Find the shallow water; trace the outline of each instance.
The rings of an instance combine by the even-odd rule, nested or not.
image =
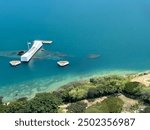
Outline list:
[[[150,0],[112,0],[78,0],[74,1],[66,0],[21,0],[23,1],[15,0],[11,1],[1,0],[0,3],[0,67],[0,95],[4,96],[8,99],[29,95],[38,91],[44,91],[51,88],[52,89],[56,88],[67,82],[78,79],[82,79],[81,77],[110,72],[118,71],[123,72],[134,71],[142,71],[150,69],[150,58],[149,60],[150,52],[149,50],[150,46],[150,36],[149,38],[150,30]],[[13,59],[20,59],[10,52],[17,52],[14,50],[26,50],[28,41],[37,40],[35,39],[54,40],[53,44],[49,45],[44,45],[44,49],[48,52],[52,52],[49,56],[41,55],[45,58],[38,57],[33,59],[27,64],[22,64],[16,68],[10,67],[8,62]],[[59,59],[70,60],[70,65],[64,68],[58,67],[56,63]],[[93,54],[100,55],[100,57],[93,59],[88,57]]]

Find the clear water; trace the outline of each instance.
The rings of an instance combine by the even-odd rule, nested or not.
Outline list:
[[[44,48],[48,51],[56,52],[68,55],[62,58],[70,61],[70,65],[64,68],[58,67],[56,63],[58,59],[57,58],[35,59],[31,60],[28,64],[23,64],[15,68],[10,67],[8,62],[15,58],[10,56],[0,56],[0,95],[4,96],[6,100],[23,96],[29,96],[36,92],[50,90],[58,87],[72,80],[81,79],[86,76],[98,74],[104,74],[105,72],[118,71],[141,71],[150,69],[150,7],[150,0],[75,0],[73,1],[67,0],[14,0],[0,0],[0,53],[9,52],[7,51],[23,50],[27,49],[26,42],[38,39],[46,39],[54,41],[52,45],[45,45]],[[100,57],[96,59],[91,59],[87,56],[91,54],[100,54]]]

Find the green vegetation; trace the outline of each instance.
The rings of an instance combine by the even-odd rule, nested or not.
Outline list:
[[[4,104],[3,103],[2,101],[3,97],[0,97],[0,105]]]
[[[122,100],[116,97],[110,97],[106,99],[100,103],[98,103],[94,105],[93,105],[88,108],[87,109],[85,112],[90,113],[120,113],[122,110],[123,104],[124,104]]]
[[[141,112],[143,113],[150,113],[150,106],[149,106],[144,109],[145,110]]]
[[[148,90],[147,92],[143,92],[140,97],[140,99],[144,101],[146,104],[150,104],[150,92]]]
[[[137,97],[135,96],[140,96],[142,92],[142,88],[144,88],[144,85],[140,83],[136,82],[129,82],[125,84],[124,92],[127,94],[131,95]]]
[[[27,109],[25,107],[28,102],[26,101],[28,100],[20,101],[19,100],[17,101],[12,102],[8,105],[4,107],[6,108],[5,111],[7,113],[20,113],[25,111],[23,110]]]
[[[123,91],[125,95],[131,98],[135,98],[142,101],[147,104],[150,104],[150,91],[147,89],[146,88],[143,84],[136,82],[129,82],[125,84],[125,87]]]
[[[69,113],[81,113],[85,112],[87,105],[86,103],[82,102],[78,102],[70,104],[67,108]]]
[[[4,106],[2,101],[3,97],[0,97],[0,113],[4,113],[6,109],[5,104]]]
[[[7,106],[1,105],[0,106],[0,113],[5,113],[7,108],[5,107]]]
[[[92,84],[88,82],[73,82],[66,86],[64,86],[60,89],[54,92],[54,93],[60,97],[61,99],[62,97],[63,102],[74,102],[79,101],[83,99],[86,99],[87,97],[88,90],[91,88],[93,88],[97,87]]]
[[[127,81],[125,78],[117,76],[108,76],[110,77],[105,77],[94,79],[90,79],[90,83],[91,82],[96,86],[98,87],[89,89],[87,96],[87,98],[92,98],[108,95],[118,93],[122,92],[122,91],[124,88],[124,86]]]
[[[107,76],[105,77],[96,78],[92,78],[88,81],[90,82],[80,82],[72,83],[69,85],[63,87],[56,92],[55,93],[60,96],[63,100],[65,102],[72,102],[81,101],[79,100],[94,98],[107,95],[118,93],[122,92],[124,88],[125,84],[128,80],[128,78],[126,78],[119,76]]]
[[[61,99],[60,99],[54,95],[49,93],[40,93],[38,94],[26,104],[24,108],[25,108],[23,112],[29,112],[33,113],[31,112],[38,113],[54,113],[58,112],[58,107],[61,103]]]
[[[134,104],[136,105],[132,105],[130,108],[131,111],[135,111],[135,110],[139,109],[139,104]]]
[[[94,98],[99,96],[99,89],[97,88],[89,88],[87,95],[88,98],[91,99],[89,98]]]
[[[5,112],[9,113],[9,112],[13,113],[17,112],[24,113],[46,113],[64,112],[58,107],[62,104],[70,104],[68,108],[68,112],[80,113],[81,112],[113,112],[111,113],[117,112],[121,112],[122,110],[123,103],[121,99],[116,96],[116,95],[120,94],[124,94],[128,97],[131,98],[135,98],[141,102],[148,104],[146,105],[150,104],[150,89],[148,89],[143,85],[137,82],[130,82],[130,76],[103,76],[105,77],[92,78],[88,80],[84,81],[73,82],[64,86],[57,90],[50,93],[42,93],[36,94],[36,96],[30,100],[25,97],[9,103],[10,104],[4,104],[2,101],[3,97],[0,97],[0,112]],[[99,98],[104,96],[108,96],[108,98],[101,102],[91,106],[87,108],[87,104],[83,103],[82,99],[87,99],[90,101],[94,101],[95,98]],[[138,106],[134,106],[130,109],[137,109]]]
[[[12,102],[8,105],[3,105],[2,104],[3,108],[0,112],[15,113],[54,113],[58,112],[58,107],[61,103],[61,99],[60,99],[56,96],[54,94],[48,93],[39,93],[41,94],[37,94],[33,99],[29,100],[23,99]],[[5,107],[5,111],[4,109]]]

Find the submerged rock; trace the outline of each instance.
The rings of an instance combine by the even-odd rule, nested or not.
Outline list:
[[[37,52],[33,57],[33,59],[45,59],[56,60],[60,60],[64,58],[69,57],[68,55],[60,52],[54,52],[46,50],[42,48],[42,49]],[[26,51],[24,50],[20,50],[22,51],[0,51],[0,57],[16,58],[20,58],[20,56],[24,54]]]
[[[100,54],[90,54],[88,57],[88,58],[93,59],[95,59],[100,57]]]

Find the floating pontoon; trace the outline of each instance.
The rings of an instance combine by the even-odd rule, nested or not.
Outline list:
[[[62,67],[67,66],[65,65],[69,65],[69,61],[58,61],[57,64]]]
[[[9,62],[11,66],[16,66],[21,64],[21,61],[15,60]]]

